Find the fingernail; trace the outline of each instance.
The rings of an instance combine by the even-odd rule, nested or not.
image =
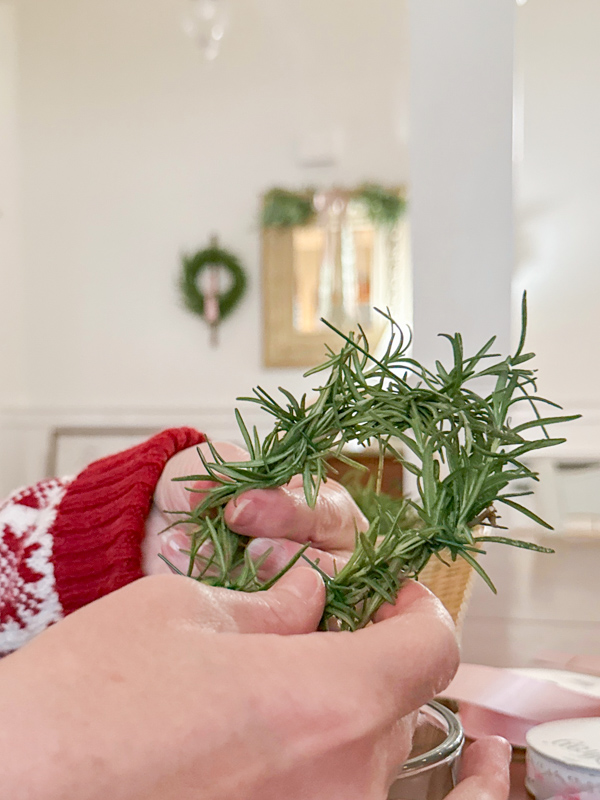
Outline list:
[[[168,548],[177,553],[179,553],[183,550],[189,550],[190,542],[189,537],[186,537],[179,534],[173,534],[168,541]]]
[[[282,567],[289,561],[291,557],[285,544],[277,540],[263,538],[254,539],[248,544],[247,549],[253,560],[257,560],[269,551],[269,564],[273,567]]]
[[[213,488],[217,488],[220,484],[207,478],[206,480],[202,479],[191,483],[184,483],[183,486],[191,491],[186,492],[190,508],[193,509],[202,503],[206,497],[207,493]]]
[[[497,736],[493,736],[493,739],[496,740],[498,747],[502,752],[503,757],[507,760],[510,760],[512,753],[512,747],[510,743],[503,737],[495,735]]]
[[[231,503],[228,522],[230,526],[236,525],[237,526],[243,525],[247,526],[252,524],[256,515],[252,510],[252,502],[250,498],[241,496]],[[250,506],[250,510],[248,510],[248,506]]]
[[[285,589],[291,594],[301,600],[306,601],[310,600],[318,593],[323,593],[324,585],[322,578],[315,569],[308,567],[297,567],[286,574],[280,581],[285,584]]]

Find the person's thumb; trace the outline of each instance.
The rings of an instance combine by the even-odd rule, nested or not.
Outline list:
[[[185,449],[179,452],[168,461],[157,484],[154,496],[154,502],[162,513],[181,511],[186,512],[200,503],[204,497],[204,492],[214,486],[213,482],[201,479],[206,472],[199,454],[201,451],[208,462],[212,462],[213,458],[207,443]],[[215,442],[214,446],[218,453],[228,462],[248,461],[249,456],[247,452],[236,445],[225,442]],[[195,480],[187,481],[180,481],[181,477],[194,476]],[[172,523],[174,516],[167,517]]]
[[[299,567],[288,572],[269,590],[263,593],[268,606],[264,619],[273,633],[288,634],[311,632],[316,630],[323,613],[326,595],[324,582],[318,572],[312,567]]]
[[[288,572],[268,590],[249,593],[235,591],[196,584],[202,603],[202,614],[196,618],[202,627],[215,630],[286,635],[314,632],[317,628],[323,612],[325,601],[325,586],[318,572],[311,567],[299,567]]]

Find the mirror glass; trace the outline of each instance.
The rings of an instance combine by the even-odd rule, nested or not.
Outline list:
[[[294,281],[293,312],[294,329],[302,333],[310,333],[320,328],[320,317],[326,317],[332,324],[343,326],[357,322],[366,328],[373,325],[373,306],[382,284],[389,285],[392,280],[398,229],[397,225],[379,225],[370,218],[363,204],[346,192],[330,191],[316,193],[313,203],[318,210],[318,219],[313,225],[293,228],[293,259]]]
[[[405,217],[406,204],[403,189],[367,184],[350,190],[338,188],[297,192],[275,188],[266,194],[263,203],[263,251],[265,334],[265,361],[267,366],[311,365],[323,353],[322,344],[329,331],[323,319],[344,332],[361,325],[372,343],[377,340],[385,326],[385,320],[374,309],[396,308],[404,301],[410,301],[408,232]]]

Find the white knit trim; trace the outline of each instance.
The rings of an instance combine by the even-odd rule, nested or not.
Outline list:
[[[49,532],[56,518],[57,509],[72,479],[61,480],[51,479],[30,488],[17,491],[0,507],[0,655],[4,655],[19,648],[50,625],[63,617],[63,611],[56,591],[54,571],[52,562],[53,540]],[[36,576],[35,580],[30,579],[32,574]],[[32,502],[36,507],[27,504]]]

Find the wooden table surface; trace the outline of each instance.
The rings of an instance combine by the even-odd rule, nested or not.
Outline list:
[[[514,759],[511,765],[511,790],[509,800],[531,800],[531,796],[527,792],[524,786],[526,764],[520,759],[515,761]]]

